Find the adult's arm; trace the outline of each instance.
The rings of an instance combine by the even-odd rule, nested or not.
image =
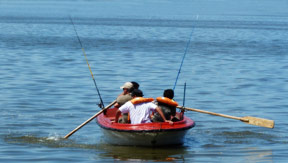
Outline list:
[[[116,112],[115,119],[115,123],[118,123],[119,118],[121,114],[121,111],[118,109]]]
[[[114,106],[114,107],[119,108],[120,106],[120,105],[117,101],[115,105]]]
[[[156,110],[160,115],[164,121],[165,122],[169,122],[169,124],[173,124],[173,122],[169,120],[166,119],[160,107],[158,107],[157,105]]]

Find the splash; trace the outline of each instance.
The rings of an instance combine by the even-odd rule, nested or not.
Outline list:
[[[52,133],[54,134],[49,134],[49,136],[45,139],[50,140],[58,141],[62,139],[63,139],[63,137],[56,133]]]

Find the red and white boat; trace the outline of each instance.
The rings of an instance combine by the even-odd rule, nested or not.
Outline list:
[[[184,143],[184,138],[186,134],[189,129],[195,126],[195,122],[188,117],[184,116],[183,120],[176,122],[172,125],[167,122],[162,122],[138,124],[128,124],[114,123],[115,115],[117,108],[107,109],[106,114],[102,113],[96,118],[98,125],[103,129],[104,139],[107,143],[115,145],[144,146],[159,146],[176,145],[180,145]]]

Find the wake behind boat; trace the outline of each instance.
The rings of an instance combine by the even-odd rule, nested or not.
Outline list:
[[[104,135],[104,139],[107,143],[115,145],[144,146],[161,146],[176,145],[180,145],[184,143],[184,138],[186,134],[189,129],[195,127],[195,122],[188,117],[184,116],[183,120],[176,122],[172,125],[167,122],[159,122],[136,124],[128,124],[114,123],[115,115],[118,108],[111,108],[113,109],[108,109],[106,113],[101,113],[96,119],[97,123],[102,129]]]

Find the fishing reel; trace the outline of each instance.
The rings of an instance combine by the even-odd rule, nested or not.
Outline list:
[[[100,102],[97,104],[99,108],[103,109],[104,107],[102,103]]]

